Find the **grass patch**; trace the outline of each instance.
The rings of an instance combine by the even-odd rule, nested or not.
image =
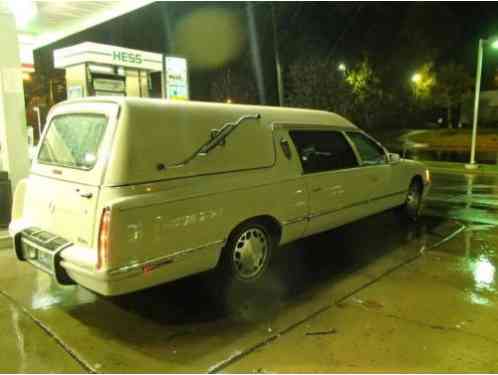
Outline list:
[[[434,129],[407,135],[405,140],[412,142],[424,144],[430,149],[464,151],[469,150],[471,146],[471,129]],[[498,151],[498,132],[495,130],[486,129],[484,130],[479,130],[477,136],[476,145],[479,152],[491,152]]]

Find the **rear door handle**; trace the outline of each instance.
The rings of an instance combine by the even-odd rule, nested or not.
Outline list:
[[[312,192],[318,192],[322,190],[322,187],[314,187],[313,189],[312,187]]]
[[[92,198],[93,194],[94,193],[88,192],[80,192],[82,191],[78,188],[77,187],[76,191],[81,197],[89,199]]]

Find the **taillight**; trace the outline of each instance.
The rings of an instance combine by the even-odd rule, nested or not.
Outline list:
[[[98,250],[97,269],[100,269],[104,266],[109,264],[110,248],[110,230],[111,212],[110,208],[105,208],[102,213],[100,224],[98,240]]]

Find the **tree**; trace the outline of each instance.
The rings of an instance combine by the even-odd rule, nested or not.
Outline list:
[[[251,79],[251,72],[245,70],[239,66],[235,68],[229,66],[219,71],[214,77],[210,85],[210,98],[217,102],[226,102],[248,104],[258,104],[258,93],[254,79]]]
[[[379,112],[379,108],[382,104],[383,98],[383,91],[381,87],[381,81],[375,73],[367,58],[365,58],[348,73],[346,80],[350,86],[353,100],[354,112],[353,117],[358,123],[362,124],[366,127],[372,127],[375,122],[374,116]]]
[[[345,74],[337,69],[338,63],[331,58],[314,55],[299,58],[290,64],[286,78],[287,92],[286,104],[292,106],[328,110],[347,116],[352,112],[352,106],[351,91],[346,79]]]
[[[453,111],[461,106],[462,102],[470,95],[472,94],[473,80],[471,76],[466,71],[463,65],[456,64],[452,62],[439,67],[437,74],[436,83],[433,90],[433,100],[435,104],[444,107],[447,111],[447,120],[449,129],[453,126]]]

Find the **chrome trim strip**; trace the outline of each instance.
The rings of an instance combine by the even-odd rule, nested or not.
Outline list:
[[[282,222],[282,225],[290,225],[298,223],[304,221],[308,220],[308,216],[303,216],[305,217],[299,217],[285,221]]]
[[[353,208],[353,207],[369,203],[371,201],[367,200],[365,201],[357,202],[353,204],[351,204],[347,206],[342,207],[338,209],[331,210],[318,212],[319,213],[315,213],[308,215],[309,219],[312,219],[317,217],[335,213],[346,209]]]
[[[406,191],[399,191],[401,192],[392,193],[371,199],[359,202],[333,210],[324,211],[308,215],[308,218],[311,219],[321,216],[334,213],[357,206],[377,201],[378,200],[389,198],[398,195],[405,194],[408,192]]]
[[[372,199],[369,201],[375,201],[383,199],[392,197],[394,196],[403,194],[407,194],[408,191],[407,190],[405,191],[401,191],[393,193],[378,197]]]
[[[155,258],[138,263],[128,265],[108,270],[107,272],[109,276],[113,276],[135,271],[141,270],[143,267],[150,266],[154,268],[173,263],[177,258],[185,256],[190,254],[196,251],[202,250],[208,247],[220,244],[225,244],[226,240],[221,240],[217,241],[211,242],[195,248],[191,248],[178,251],[168,255]]]

